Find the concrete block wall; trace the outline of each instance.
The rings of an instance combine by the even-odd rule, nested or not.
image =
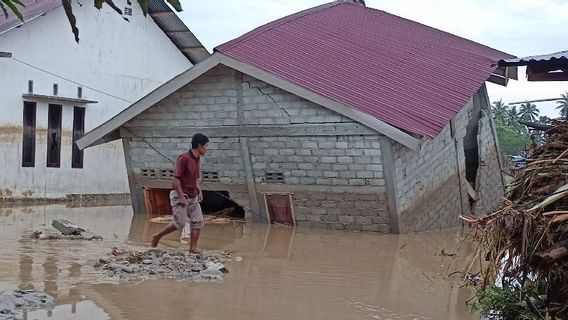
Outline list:
[[[458,225],[458,215],[462,213],[461,202],[462,193],[460,186],[460,173],[456,164],[456,147],[450,133],[449,126],[435,139],[422,141],[419,151],[415,152],[397,144],[394,148],[398,202],[400,215],[400,231],[404,233],[443,228]]]
[[[224,67],[216,67],[190,83],[125,124],[126,127],[162,127],[166,128],[179,127],[191,127],[224,126],[237,125],[237,89],[235,83],[235,71]]]
[[[141,179],[143,169],[156,169],[173,170],[175,161],[179,155],[191,149],[191,137],[176,138],[148,137],[143,139],[135,137],[130,139],[130,150],[132,157],[132,166],[134,174]],[[214,171],[218,172],[222,183],[244,183],[245,179],[242,156],[239,145],[238,138],[211,138],[210,140],[208,155],[202,159],[202,171]],[[156,148],[163,156],[148,146],[148,143]],[[165,159],[165,156],[171,160]]]
[[[479,132],[478,139],[480,164],[478,172],[476,184],[477,200],[475,204],[475,214],[486,214],[491,213],[498,209],[503,198],[503,181],[500,173],[501,167],[499,159],[499,151],[495,142],[495,138],[493,132],[491,116],[488,110],[484,111],[479,122]]]
[[[253,138],[249,139],[249,148],[253,165],[254,178],[256,183],[265,183],[265,172],[279,172],[284,174],[286,184],[303,185],[334,186],[385,186],[379,136],[304,136],[302,137],[273,137]]]
[[[256,79],[225,67],[216,67],[125,124],[124,138],[129,139],[128,149],[135,186],[140,189],[143,168],[171,169],[173,165],[137,137],[142,137],[162,153],[175,160],[179,154],[188,150],[192,133],[202,131],[210,137],[209,153],[202,161],[202,171],[217,171],[220,178],[212,186],[218,190],[228,190],[232,198],[244,207],[248,217],[260,221],[266,218],[263,193],[278,192],[292,192],[297,224],[324,228],[390,232],[390,226],[380,141],[378,133],[332,111]],[[254,185],[259,211],[251,215],[253,197],[247,191],[247,173],[241,137],[246,137],[252,175],[250,179]],[[285,176],[282,184],[266,181],[266,172],[281,173]]]
[[[474,104],[481,104],[481,110],[488,110],[485,87],[483,86],[467,104],[442,131],[437,137],[431,140],[423,140],[418,151],[414,152],[398,144],[394,148],[396,188],[400,218],[400,226],[401,232],[414,232],[452,227],[460,225],[459,214],[476,213],[470,206],[470,202],[467,194],[465,172],[465,157],[463,144],[467,125],[473,117]],[[487,117],[482,117],[479,121],[478,139],[480,144],[479,157],[480,166],[478,170],[477,187],[482,198],[480,208],[493,208],[498,205],[502,192],[502,184],[500,178],[499,164],[496,158],[496,149],[493,132],[487,122]],[[493,187],[487,188],[488,183]]]
[[[297,192],[292,195],[294,203],[295,217],[299,225],[313,227],[346,230],[356,230],[371,231],[385,233],[390,233],[390,219],[387,201],[385,193],[360,194],[352,193],[316,192],[304,193],[306,192]]]
[[[248,125],[294,125],[332,123],[355,123],[352,119],[343,116],[325,108],[259,80],[247,75],[243,75],[242,83],[243,95],[243,124]]]

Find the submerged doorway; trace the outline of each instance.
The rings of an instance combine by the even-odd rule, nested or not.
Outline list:
[[[268,193],[264,194],[266,210],[268,218],[270,224],[279,224],[295,226],[295,220],[293,211],[291,193]]]

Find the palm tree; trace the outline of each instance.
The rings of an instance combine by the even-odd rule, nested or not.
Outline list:
[[[568,118],[568,91],[562,94],[561,95],[562,99],[558,101],[557,102],[558,106],[555,108],[560,111],[560,114],[562,118]]]
[[[517,109],[515,105],[507,110],[507,123],[505,124],[515,127],[519,126],[518,125],[518,121],[520,117]]]
[[[529,102],[525,102],[527,103],[522,104],[519,110],[519,115],[522,120],[534,122],[538,119],[539,113],[540,112],[536,105]]]
[[[538,120],[540,123],[549,124],[552,119],[547,116],[540,116]]]
[[[504,124],[507,122],[509,106],[503,103],[502,98],[501,100],[493,102],[492,111],[494,120],[499,123]]]

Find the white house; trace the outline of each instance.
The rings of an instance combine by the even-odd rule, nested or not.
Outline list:
[[[0,52],[9,53],[0,58],[0,161],[2,168],[0,175],[0,199],[29,198],[61,198],[76,194],[104,195],[128,193],[129,188],[121,140],[80,151],[74,147],[74,141],[164,83],[209,56],[208,52],[163,0],[150,0],[148,16],[144,17],[136,1],[115,1],[116,5],[123,10],[123,17],[106,5],[99,11],[88,2],[80,6],[75,2],[73,7],[80,33],[80,43],[76,43],[60,0],[31,0],[23,10],[25,20],[23,24],[12,16],[8,19],[0,15]]]

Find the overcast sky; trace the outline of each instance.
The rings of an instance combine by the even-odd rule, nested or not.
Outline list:
[[[378,9],[452,33],[520,57],[530,55],[551,53],[568,49],[568,21],[567,17],[568,1],[563,0],[381,0],[366,0],[367,6]],[[246,1],[230,0],[181,0],[185,10],[180,15],[182,19],[206,47],[210,52],[216,46],[239,36],[261,25],[285,16],[311,7],[329,2],[324,0],[250,0]],[[492,101],[502,99],[506,102],[558,97],[562,92],[568,91],[568,82],[526,82],[525,77],[525,69],[520,69],[519,73],[520,81],[511,81],[507,87],[488,84],[489,94]],[[554,102],[538,104],[542,114],[552,117],[558,117]]]

